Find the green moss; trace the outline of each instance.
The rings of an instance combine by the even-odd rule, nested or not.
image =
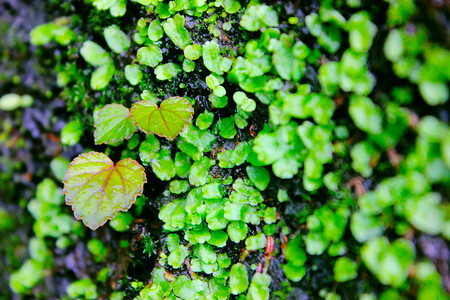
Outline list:
[[[252,299],[293,298],[301,286],[310,298],[338,299],[349,292],[362,299],[445,298],[440,275],[413,242],[420,237],[422,249],[428,234],[439,241],[450,237],[449,208],[445,197],[450,179],[450,145],[444,107],[449,97],[448,51],[442,47],[439,20],[431,30],[427,19],[419,18],[417,6],[410,0],[393,1],[375,10],[358,0],[314,2],[310,5],[286,3],[286,8],[250,1],[220,0],[210,3],[203,0],[161,2],[156,0],[118,1],[93,0],[86,16],[68,10],[65,2],[58,11],[76,15],[39,25],[30,34],[32,50],[42,63],[55,65],[56,83],[47,88],[56,94],[59,90],[71,114],[60,136],[64,156],[82,147],[105,152],[111,157],[132,158],[144,166],[147,177],[144,193],[129,212],[121,212],[109,223],[116,232],[104,228],[91,235],[63,209],[62,187],[49,178],[37,186],[35,199],[17,200],[31,212],[35,236],[28,245],[30,256],[10,277],[10,288],[17,293],[36,295],[50,267],[85,241],[96,265],[83,273],[97,279],[77,278],[66,291],[69,297],[80,298],[193,299]],[[179,116],[175,113],[151,131],[135,133],[135,126],[124,126],[131,118],[128,108],[121,114],[104,114],[111,104],[129,108],[142,99],[151,106],[176,95],[188,100],[192,118],[168,139],[152,134],[162,128],[171,129]],[[5,153],[22,153],[21,143],[33,124],[21,124],[15,132],[10,125],[40,107],[21,94],[8,94],[0,97],[0,108],[8,118],[0,132],[0,145]],[[11,156],[0,159],[1,183],[27,179],[8,170]],[[8,217],[9,207],[0,210],[1,231],[11,231],[24,218]],[[55,177],[61,182],[69,162],[58,156],[50,165]],[[61,123],[55,114],[48,125],[38,126],[49,139]],[[121,272],[113,291],[105,284],[110,272],[106,265]],[[6,73],[7,85],[27,82],[17,74]],[[39,182],[47,171],[45,159],[43,167],[32,174],[32,182]],[[139,270],[151,260],[157,267],[145,274]],[[153,120],[149,115],[138,125],[150,128]],[[58,55],[40,59],[56,46]],[[8,62],[11,53],[8,48],[1,60]],[[291,7],[307,13],[303,19]],[[110,196],[126,193],[119,187]],[[19,136],[17,152],[12,134]],[[436,8],[429,6],[425,12],[432,15]],[[117,263],[130,261],[125,270]],[[360,264],[368,272],[357,272]],[[18,89],[27,90],[28,83]]]

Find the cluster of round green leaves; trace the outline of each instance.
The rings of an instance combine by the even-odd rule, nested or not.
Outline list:
[[[303,235],[294,232],[284,251],[286,261],[282,266],[287,278],[295,282],[304,279],[309,255],[328,255],[336,258],[333,271],[336,283],[357,279],[360,264],[364,264],[381,283],[392,288],[383,293],[386,297],[400,294],[396,289],[405,290],[412,279],[420,288],[418,296],[442,295],[439,274],[430,262],[416,262],[416,251],[411,241],[402,237],[389,240],[382,234],[391,226],[400,237],[413,227],[423,232],[449,238],[449,215],[433,185],[445,185],[450,177],[448,126],[434,117],[423,117],[417,130],[418,136],[413,150],[401,164],[397,175],[378,183],[375,189],[359,196],[356,203],[341,182],[341,170],[330,170],[337,155],[351,162],[351,169],[366,179],[377,172],[377,163],[387,151],[394,148],[411,128],[412,117],[406,106],[411,104],[413,91],[408,87],[395,87],[390,98],[382,101],[372,93],[377,80],[370,70],[369,53],[378,30],[367,11],[357,11],[348,20],[328,1],[322,1],[319,10],[306,16],[305,25],[311,35],[317,38],[320,49],[312,49],[292,35],[279,30],[280,21],[274,7],[253,2],[244,10],[239,24],[244,30],[261,33],[245,44],[244,50],[232,59],[222,55],[222,48],[216,39],[196,45],[185,27],[185,15],[200,16],[214,6],[223,8],[226,13],[237,13],[241,8],[239,1],[219,0],[214,2],[173,0],[169,3],[153,0],[139,0],[158,18],[151,20],[140,18],[132,40],[140,45],[136,55],[136,62],[124,67],[125,77],[134,86],[142,80],[142,67],[153,68],[157,80],[171,80],[182,72],[192,72],[200,60],[211,73],[204,79],[211,92],[209,99],[214,108],[224,108],[229,104],[224,82],[235,83],[241,90],[232,94],[237,114],[214,121],[214,114],[206,110],[199,115],[194,125],[185,126],[192,116],[192,106],[186,101],[165,99],[158,108],[149,90],[142,93],[143,101],[136,103],[131,110],[118,104],[107,105],[95,114],[95,143],[115,145],[126,139],[128,150],[138,149],[142,164],[150,166],[160,180],[170,180],[169,191],[178,197],[162,207],[159,216],[169,234],[166,242],[167,252],[159,257],[159,265],[180,269],[189,257],[191,272],[213,274],[212,280],[199,276],[192,280],[183,275],[167,280],[163,267],[152,272],[153,284],[141,290],[140,298],[162,299],[166,297],[191,299],[213,295],[220,299],[247,292],[248,299],[269,299],[271,278],[264,270],[255,272],[250,282],[248,269],[241,262],[234,262],[220,250],[230,241],[236,244],[244,240],[247,251],[257,251],[265,248],[278,226],[275,208],[265,206],[261,192],[267,188],[271,175],[266,166],[271,168],[273,175],[283,179],[302,177],[302,187],[312,195],[324,186],[333,198],[300,221],[306,223],[308,232]],[[96,228],[121,210],[127,209],[141,191],[146,176],[138,176],[143,169],[127,159],[114,164],[103,153],[81,155],[71,166],[66,181],[83,182],[82,191],[74,184],[66,188],[75,210],[91,228]],[[412,0],[390,2],[386,21],[391,30],[385,44],[385,56],[393,63],[394,73],[415,83],[427,104],[437,106],[448,102],[449,72],[441,65],[448,65],[449,52],[431,43],[421,26],[412,34],[405,24],[417,11]],[[237,136],[237,128],[246,129],[250,117],[259,105],[268,105],[269,123],[253,140],[238,143],[234,149],[221,151],[211,158],[203,156],[211,150],[218,136],[231,140]],[[92,89],[103,89],[115,73],[109,54],[94,42],[86,41],[80,51],[86,61],[97,68],[91,79]],[[348,118],[363,137],[352,145],[348,154],[346,140],[351,135],[345,126],[337,126],[333,114],[341,96],[348,106]],[[115,53],[124,53],[130,46],[130,40],[117,26],[113,25],[104,30],[106,43]],[[246,169],[248,179],[213,178],[209,171],[217,162],[219,167],[225,169],[249,163]],[[163,64],[162,38],[165,33],[185,57]],[[100,9],[109,9],[112,15],[124,14],[127,1],[94,0],[93,5]],[[310,67],[317,69],[321,90],[313,92],[312,84],[305,83],[305,75]],[[344,50],[340,61],[327,61],[320,51],[336,54],[348,36],[349,48]],[[180,134],[176,142],[179,151],[173,156],[170,148],[161,144],[153,133],[171,140]],[[100,163],[92,185],[83,165],[84,160]],[[348,227],[356,241],[363,245],[354,254],[343,238]],[[58,35],[49,26],[35,31],[33,40],[45,39],[42,32],[50,30],[57,41]],[[280,188],[277,194],[278,202],[291,201],[287,190]],[[82,205],[91,192],[96,201],[93,210]],[[249,224],[262,227],[262,231],[248,237]],[[141,143],[134,133],[138,127],[148,138]],[[356,9],[362,5],[359,0],[348,0],[345,5]],[[222,34],[217,27],[210,23],[210,33],[217,38]],[[136,172],[125,177],[118,175],[130,165]],[[337,294],[324,292],[328,298],[339,298]],[[288,24],[295,25],[299,21],[291,17]],[[124,200],[124,204],[112,201],[108,197]],[[231,23],[223,23],[223,30],[227,30]],[[363,294],[372,300],[373,294]],[[215,13],[209,20],[218,19]]]

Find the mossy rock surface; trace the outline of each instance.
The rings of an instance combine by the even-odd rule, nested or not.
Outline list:
[[[447,299],[450,288],[448,271],[450,228],[450,130],[448,125],[449,71],[444,67],[450,64],[448,21],[438,3],[428,4],[407,0],[373,3],[369,1],[244,1],[234,0],[158,1],[154,0],[30,1],[6,1],[0,10],[0,62],[0,270],[0,299],[201,299],[403,299]],[[90,199],[104,199],[96,206],[100,212],[108,211],[107,201],[116,204],[91,230],[76,220],[70,206],[64,204],[63,179],[72,159],[91,150],[116,162],[131,161],[141,173],[139,184],[115,171],[115,185],[107,187],[112,180],[103,178],[97,192],[106,194],[81,195],[77,213],[89,211]],[[80,178],[90,173],[97,160],[78,167]],[[143,185],[143,191],[128,196],[126,186]],[[121,197],[128,201],[120,213],[113,209]],[[181,99],[183,106],[165,107],[172,103],[165,99]],[[133,111],[143,102],[152,110]],[[142,114],[137,125],[132,112]]]

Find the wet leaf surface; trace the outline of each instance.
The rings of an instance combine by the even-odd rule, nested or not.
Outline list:
[[[135,161],[131,159],[124,159],[120,161],[115,165],[105,154],[97,152],[90,152],[86,154],[82,154],[73,160],[64,178],[64,190],[63,192],[66,196],[66,204],[71,205],[76,219],[81,219],[86,226],[94,230],[103,225],[108,219],[112,219],[119,211],[127,211],[135,201],[137,196],[141,195],[143,191],[143,186],[146,181],[146,176],[143,168]]]
[[[94,133],[95,143],[98,144],[106,143],[107,144],[113,144],[125,139],[130,139],[134,132],[136,128],[130,116],[129,109],[122,105],[116,104],[107,105],[101,109],[95,121],[95,126],[96,128]]]
[[[142,101],[137,103],[132,107],[131,112],[132,117],[138,127],[147,134],[154,133],[160,136],[165,137],[169,140],[173,140],[182,130],[187,124],[190,124],[192,117],[194,111],[190,103],[186,98],[178,97],[173,97],[163,101],[159,107],[154,103],[150,101]]]

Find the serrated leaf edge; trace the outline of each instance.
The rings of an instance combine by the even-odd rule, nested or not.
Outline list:
[[[112,216],[107,218],[96,227],[91,227],[90,225],[86,224],[83,218],[75,213],[74,205],[67,202],[65,197],[65,204],[71,206],[72,211],[74,216],[76,220],[81,220],[85,226],[89,228],[94,231],[105,224],[108,220],[112,220],[116,216],[118,212],[123,211],[128,211],[135,202],[138,196],[142,195],[143,191],[143,187],[147,181],[147,177],[144,170],[144,167],[134,160],[129,158],[122,159],[115,164],[106,154],[100,152],[92,151],[87,153],[83,153],[79,155],[74,159],[72,161],[69,165],[69,167],[62,181],[64,185],[63,192],[64,195],[69,194],[66,190],[66,178],[67,174],[72,168],[74,163],[80,158],[89,154],[94,153],[100,153],[105,155],[111,162],[115,169],[117,164],[118,163],[125,160],[130,160],[131,163],[139,165],[141,167],[140,170],[143,174],[145,179],[139,191],[133,195],[133,199],[130,204],[126,209],[117,209],[112,215]]]
[[[186,126],[190,124],[193,118],[194,112],[194,110],[191,103],[185,97],[175,96],[176,97],[171,97],[166,99],[161,102],[160,106],[149,100],[145,100],[141,101],[135,103],[130,110],[131,119],[132,119],[136,127],[137,127],[143,132],[148,135],[152,133],[153,133],[161,137],[165,137],[167,140],[171,141],[175,139],[183,130]],[[189,119],[189,123],[186,123],[177,134],[174,138],[170,138],[165,135],[157,133],[158,132],[148,131],[144,130],[135,120],[133,116],[133,111],[136,107],[136,104],[143,103],[150,103],[157,107],[157,109],[162,109],[160,108],[163,102],[172,98],[180,98],[185,100],[188,102],[190,107],[192,111],[192,113]]]
[[[101,111],[106,107],[109,106],[117,105],[121,106],[125,108],[129,111],[129,116],[135,126],[136,127],[136,124],[132,118],[130,109],[129,109],[123,105],[119,104],[112,103],[112,104],[105,105],[99,112],[98,118],[100,118],[102,113],[103,114],[106,113]],[[133,135],[136,131],[136,128],[135,129],[130,135],[120,139],[121,138],[117,138],[110,141],[110,143],[116,143],[120,141],[127,140],[129,140]],[[95,127],[94,134],[94,141],[96,145],[107,144],[109,144],[107,142],[97,143],[96,140],[97,137],[96,130],[98,127],[96,123],[94,121],[94,129]]]

